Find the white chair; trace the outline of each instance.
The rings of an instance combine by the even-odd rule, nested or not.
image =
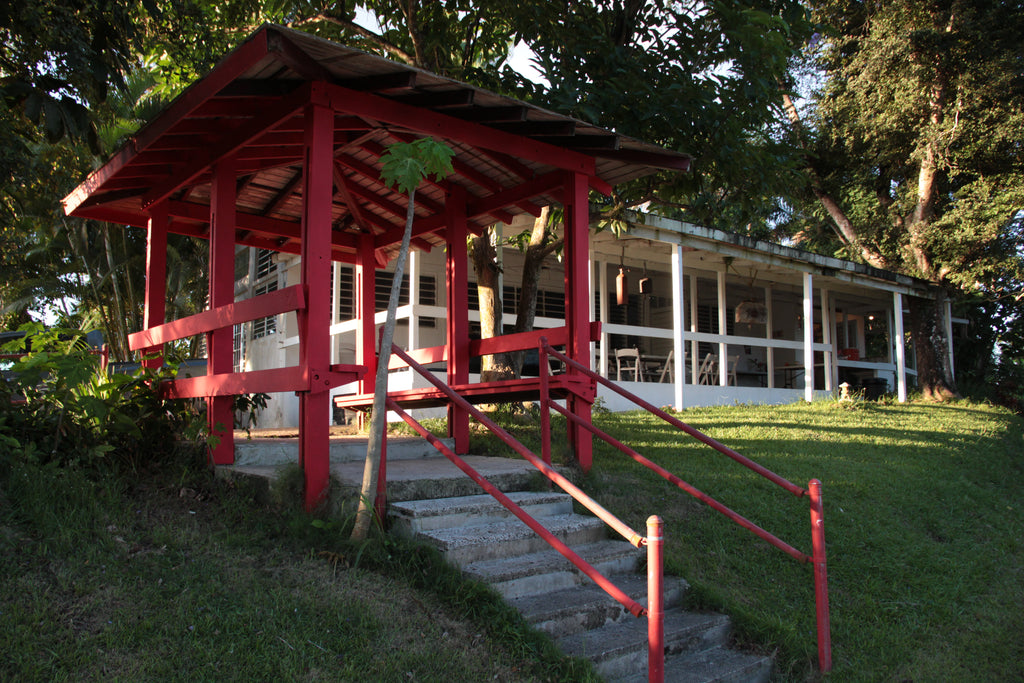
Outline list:
[[[616,349],[615,354],[617,370],[617,381],[623,381],[623,372],[627,374],[632,373],[633,381],[643,382],[643,375],[639,351],[634,348]]]
[[[738,384],[737,377],[737,367],[739,359],[738,354],[733,356],[728,356],[727,359],[728,363],[727,368],[727,383],[734,386]]]
[[[667,381],[672,382],[674,381],[674,349],[669,351],[670,352],[661,370],[658,382],[663,383]]]
[[[717,383],[718,356],[715,354],[708,353],[703,359],[698,371],[698,384],[703,385],[713,385]]]

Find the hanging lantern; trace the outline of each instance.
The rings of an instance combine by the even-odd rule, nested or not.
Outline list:
[[[643,277],[639,281],[639,290],[642,295],[648,295],[652,293],[652,280],[647,275],[646,261],[645,260],[644,265]]]
[[[616,277],[616,301],[618,305],[623,305],[627,303],[628,297],[628,285],[626,273],[624,267],[620,266],[618,275]]]

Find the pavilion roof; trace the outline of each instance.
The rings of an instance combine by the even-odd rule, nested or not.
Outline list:
[[[445,197],[459,186],[466,194],[471,231],[525,213],[538,215],[542,205],[560,203],[557,179],[566,171],[585,172],[592,188],[605,193],[614,185],[665,169],[686,171],[691,158],[514,99],[281,26],[265,25],[220,61],[211,72],[191,86],[129,140],[126,145],[62,201],[67,214],[129,225],[145,226],[151,207],[167,200],[172,232],[207,237],[212,165],[234,154],[237,172],[236,243],[294,253],[298,252],[302,208],[303,112],[314,93],[335,109],[332,245],[335,259],[351,260],[359,232],[372,232],[379,260],[383,262],[396,250],[407,211],[405,197],[379,181],[380,157],[390,144],[429,135],[442,139],[455,150],[454,173],[441,182],[424,182],[417,191],[415,247],[427,249],[443,243]]]

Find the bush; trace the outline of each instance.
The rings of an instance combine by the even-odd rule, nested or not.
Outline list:
[[[153,385],[174,375],[177,366],[173,362],[158,369],[141,368],[133,374],[109,374],[100,368],[100,361],[82,341],[83,333],[78,331],[46,330],[38,323],[22,326],[32,350],[12,364],[0,385],[0,444],[7,457],[43,465],[50,464],[94,469],[135,470],[145,463],[166,457],[176,449],[179,435],[195,441],[205,427],[205,420],[190,402],[162,400]],[[19,351],[26,341],[18,340],[4,350],[9,353]]]

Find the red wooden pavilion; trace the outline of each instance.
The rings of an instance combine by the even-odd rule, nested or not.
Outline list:
[[[210,454],[215,465],[233,463],[231,396],[244,393],[294,391],[300,396],[300,463],[305,473],[307,505],[320,500],[328,482],[329,389],[357,380],[358,391],[341,402],[361,410],[371,405],[375,370],[374,275],[397,251],[405,222],[406,199],[380,183],[379,159],[388,144],[432,135],[455,149],[454,173],[441,182],[425,181],[416,193],[413,249],[446,248],[447,341],[442,347],[414,350],[413,357],[424,362],[446,361],[448,384],[471,400],[493,402],[538,396],[537,379],[469,384],[469,357],[536,345],[540,332],[475,342],[469,339],[467,235],[525,212],[537,216],[546,203],[564,206],[566,319],[564,328],[544,333],[566,347],[568,356],[589,366],[588,191],[609,192],[612,186],[662,169],[687,170],[690,158],[537,107],[280,26],[265,25],[224,58],[207,76],[193,84],[63,201],[67,214],[148,229],[145,329],[131,336],[132,349],[158,354],[165,342],[205,333],[208,353],[207,376],[168,382],[162,389],[170,397],[205,397],[208,402],[208,418],[219,443]],[[232,325],[289,311],[297,311],[300,341],[298,366],[250,372],[232,371]],[[165,322],[166,254],[168,232],[209,239],[209,309],[198,315]],[[235,303],[234,253],[238,244],[301,255],[301,282],[282,290]],[[329,364],[329,284],[332,259],[355,264],[357,340],[355,365]],[[573,372],[553,378],[553,387],[575,413],[588,419],[595,387]],[[460,455],[468,449],[468,415],[449,405],[449,429]],[[438,391],[419,389],[392,394],[402,404],[417,406],[445,403]],[[590,463],[590,433],[573,425],[568,436],[577,459],[585,469]]]

